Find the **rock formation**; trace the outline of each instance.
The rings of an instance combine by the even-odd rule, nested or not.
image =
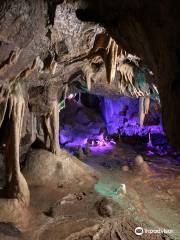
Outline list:
[[[20,200],[26,207],[29,203],[29,190],[20,169],[20,155],[19,150],[22,135],[26,135],[26,129],[23,133],[23,126],[27,126],[28,119],[23,113],[28,112],[33,113],[37,121],[42,123],[45,145],[48,137],[50,141],[50,150],[53,154],[58,152],[59,144],[59,111],[58,104],[72,93],[86,91],[102,95],[124,95],[134,97],[140,97],[140,125],[143,125],[144,117],[148,112],[150,98],[153,91],[158,87],[162,104],[164,125],[171,144],[179,150],[180,144],[178,126],[180,119],[179,108],[179,82],[178,78],[180,64],[179,57],[179,25],[180,21],[179,12],[179,5],[176,9],[173,1],[163,1],[159,0],[155,2],[125,0],[111,1],[105,0],[79,1],[66,0],[62,1],[24,0],[2,0],[0,5],[0,127],[7,132],[0,136],[2,144],[6,144],[6,197]],[[153,82],[149,80],[151,74],[148,69],[153,70],[154,76]],[[128,52],[132,53],[134,57],[132,61],[128,60]],[[139,59],[138,66],[135,61],[137,55]],[[139,82],[144,79],[143,85]],[[140,64],[142,60],[144,65]]]

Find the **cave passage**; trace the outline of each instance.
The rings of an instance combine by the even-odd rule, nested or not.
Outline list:
[[[131,205],[142,210],[145,205],[153,218],[153,221],[162,218],[162,214],[169,210],[166,204],[170,201],[173,201],[173,207],[177,207],[175,198],[178,196],[177,189],[178,183],[176,180],[179,175],[179,162],[180,158],[178,154],[169,144],[163,129],[162,121],[161,106],[159,101],[151,99],[148,113],[146,114],[143,123],[143,127],[140,123],[141,113],[140,109],[141,99],[136,98],[111,96],[103,96],[86,93],[70,94],[65,103],[65,107],[60,113],[60,133],[59,137],[61,147],[66,149],[72,155],[76,156],[79,160],[102,174],[94,186],[94,191],[106,199],[111,199],[118,204],[128,210]],[[105,213],[103,211],[99,214],[111,214],[107,209]],[[156,214],[153,212],[158,203],[159,209],[156,208]],[[170,218],[167,222],[171,225],[173,223]],[[169,195],[170,191],[172,196],[168,197],[167,192]],[[142,213],[137,218],[144,216]],[[106,200],[103,200],[103,205]],[[172,194],[172,187],[174,190]],[[128,196],[128,199],[124,196]]]
[[[178,0],[159,0],[153,1],[139,0],[0,0],[0,240],[12,239],[32,240],[180,240],[180,234],[180,130],[179,126],[180,120],[180,45],[180,5]]]
[[[164,156],[168,154],[173,154],[173,149],[168,144],[166,136],[163,130],[160,102],[155,100],[151,99],[150,104],[149,111],[145,116],[143,126],[140,125],[140,99],[127,97],[113,97],[100,96],[87,93],[80,93],[78,94],[72,94],[66,99],[65,108],[60,113],[60,135],[59,137],[61,146],[77,156],[79,151],[82,151],[86,153],[87,149],[93,152],[99,152],[103,153],[109,151],[121,144],[129,144],[137,149],[137,153],[141,151],[145,151],[146,155],[155,155]]]

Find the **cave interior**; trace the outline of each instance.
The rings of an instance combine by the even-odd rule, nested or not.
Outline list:
[[[180,86],[179,82],[180,64],[180,14],[180,7],[178,1],[162,0],[151,1],[119,0],[114,1],[104,0],[1,0],[0,5],[0,240],[22,239],[29,240],[180,240],[180,136],[179,126],[180,120]]]

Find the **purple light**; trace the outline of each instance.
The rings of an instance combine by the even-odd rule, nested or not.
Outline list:
[[[123,97],[112,99],[105,97],[99,97],[100,101],[101,117],[99,113],[95,113],[93,109],[91,109],[92,112],[89,117],[89,110],[81,104],[80,104],[73,99],[74,95],[70,94],[68,98],[69,100],[65,106],[70,109],[66,112],[68,114],[72,112],[72,117],[71,115],[67,115],[66,120],[61,127],[60,134],[60,141],[64,146],[68,148],[82,146],[84,149],[88,144],[92,152],[103,152],[111,150],[116,143],[117,142],[110,138],[110,135],[115,134],[130,136],[136,135],[141,136],[149,136],[149,141],[147,145],[147,155],[153,155],[156,151],[160,154],[165,154],[165,150],[161,149],[156,149],[151,138],[152,138],[153,134],[165,135],[162,127],[161,118],[160,114],[154,110],[153,103],[152,101],[151,105],[152,113],[148,117],[153,119],[152,122],[153,124],[142,126],[139,125],[139,117],[138,115],[139,103],[138,99]],[[154,120],[159,119],[159,122]],[[71,122],[71,117],[72,119],[72,125]],[[95,119],[98,117],[98,120]],[[78,111],[75,109],[79,109]]]
[[[147,157],[148,156],[152,156],[156,154],[154,152],[149,150],[149,151],[146,152]]]
[[[112,150],[114,146],[109,142],[110,143],[106,143],[106,145],[102,146],[90,147],[92,153],[95,154],[103,154],[108,152]]]
[[[149,140],[147,144],[147,147],[150,149],[154,148],[153,147],[153,145],[151,139],[151,133],[149,133],[148,137],[149,135]]]
[[[74,98],[74,94],[70,94],[67,98],[69,100],[73,99]]]
[[[117,99],[112,99],[103,97],[101,100],[101,104],[102,108],[101,107],[102,114],[106,123],[106,126],[109,134],[113,134],[118,132],[122,135],[132,136],[133,135],[137,135],[141,136],[148,135],[150,131],[152,133],[150,134],[157,133],[164,134],[161,122],[157,125],[142,126],[142,128],[139,124],[138,109],[138,103],[139,105],[138,99],[131,98],[125,97],[121,97]],[[161,119],[161,117],[159,114],[159,118]]]

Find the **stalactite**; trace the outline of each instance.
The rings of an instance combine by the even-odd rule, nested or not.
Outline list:
[[[2,87],[1,85],[0,92],[0,128],[2,124],[2,123],[4,119],[7,107],[10,90],[9,87],[3,85]]]
[[[91,84],[92,86],[91,81],[91,80],[93,76],[94,72],[93,72],[91,67],[89,66],[91,66],[90,61],[86,60],[85,64],[83,66],[82,70],[84,74],[86,81],[86,83],[88,91],[92,90],[91,89]]]
[[[22,50],[22,49],[17,48],[19,49],[16,50],[11,52],[8,57],[0,67],[0,75],[2,75],[6,73],[7,70],[8,72],[9,67],[15,64],[16,64],[17,60],[18,61],[20,54]]]
[[[111,84],[115,78],[116,72],[117,59],[118,53],[118,46],[115,41],[111,38],[110,37],[108,48],[107,46],[106,53],[103,60],[104,60],[106,68],[107,80],[108,83]]]
[[[144,122],[145,115],[144,108],[144,97],[140,97],[139,100],[139,122],[140,126],[143,126]]]
[[[79,92],[78,95],[78,103],[81,104],[81,92]]]
[[[8,63],[10,65],[12,65],[16,63],[22,51],[23,50],[19,48],[15,51],[11,52]]]
[[[93,47],[88,55],[87,59],[91,59],[97,56],[101,56],[105,64],[106,68],[107,81],[110,85],[112,83],[115,78],[117,61],[118,51],[118,46],[114,40],[107,34],[105,33],[101,33],[96,36]]]
[[[150,97],[145,97],[144,106],[144,110],[145,114],[148,114],[149,113],[150,105]]]
[[[86,76],[86,80],[88,92],[89,91],[91,90],[91,74],[90,74]]]
[[[134,66],[130,64],[124,63],[125,64],[121,64],[117,69],[120,73],[120,77],[119,82],[120,80],[120,92],[125,93],[125,91],[129,91],[128,92],[131,96],[138,97],[140,94],[138,90],[134,85],[135,85],[134,72]]]
[[[9,86],[5,85],[7,84],[1,86],[0,91],[0,103],[2,103],[0,107],[0,127],[2,123],[3,122],[7,107],[9,97],[11,90],[11,89],[15,88],[16,84],[16,82],[19,79],[28,77],[37,67],[38,65],[38,61],[39,57],[36,57],[33,61],[31,67],[29,67],[19,73],[15,76],[10,79],[9,80]],[[0,67],[0,74],[4,73],[7,68],[8,67],[16,63],[19,57],[22,50],[18,48],[17,50],[10,53],[10,55],[3,66]],[[12,105],[11,108],[13,107]],[[10,112],[9,114],[11,114]]]
[[[53,108],[51,114],[50,121],[52,130],[53,140],[51,143],[50,148],[53,153],[57,153],[59,148],[59,113],[58,104],[55,100],[53,103]]]
[[[64,93],[64,102],[67,97],[68,95],[69,88],[68,84],[65,84]]]
[[[136,66],[135,63],[131,62],[124,62],[126,63],[122,63],[117,66],[117,70],[118,70],[120,74],[120,78],[119,81],[121,82],[116,84],[121,88],[118,90],[122,93],[123,93],[128,90],[128,91],[130,95],[135,97],[146,96],[150,95],[150,90],[149,92],[150,86],[146,81],[145,75],[144,75],[143,71]]]
[[[39,59],[39,57],[36,57],[33,61],[33,62],[30,69],[33,71],[37,68]]]
[[[33,143],[35,141],[37,134],[37,129],[36,131],[37,127],[37,120],[35,114],[32,112],[30,112],[30,117],[31,117],[30,121],[30,125],[31,133],[30,131],[31,137],[31,142]]]
[[[55,58],[53,58],[50,64],[49,69],[50,73],[53,75],[55,74],[57,66],[57,62],[53,59]]]
[[[93,47],[90,51],[88,55],[89,60],[90,59],[95,57],[96,56],[101,56],[102,58],[102,55],[106,49],[108,52],[108,45],[110,48],[110,36],[106,33],[99,33],[101,34],[97,34],[94,42]]]
[[[146,113],[147,114],[148,114],[150,106],[150,97],[140,97],[139,100],[139,122],[140,126],[143,126]]]
[[[134,74],[135,82],[135,86],[138,91],[140,97],[141,96],[145,96],[150,95],[150,85],[147,83],[145,74],[145,70],[138,67],[135,67],[135,76]]]
[[[45,146],[47,144],[47,140],[49,136],[50,144],[50,151],[53,153],[57,154],[59,147],[59,115],[58,102],[56,101],[54,101],[52,105],[51,111],[48,113],[43,115],[42,118],[42,124],[44,135]]]
[[[6,94],[6,96],[12,87],[13,89],[13,84],[16,84],[16,80],[17,81],[22,78],[26,78],[32,74],[34,70],[35,71],[38,68],[39,64],[39,57],[36,57],[33,61],[31,66],[26,68],[19,73],[15,76],[14,76],[10,79],[9,80],[9,84],[8,88],[3,86],[1,87],[0,92],[0,102],[1,100],[1,96]],[[6,69],[7,72],[7,66],[9,67],[11,65],[16,63],[18,59],[21,52],[21,49],[18,49],[17,52],[12,52],[14,53],[10,55],[9,59],[12,59],[7,61],[9,62],[7,63],[0,68],[0,75],[4,73]]]
[[[31,75],[33,71],[37,68],[38,64],[38,57],[36,57],[33,62],[31,66],[31,67],[26,68],[26,69],[21,72],[19,72],[21,73],[17,75],[16,79],[19,78],[26,78]]]

